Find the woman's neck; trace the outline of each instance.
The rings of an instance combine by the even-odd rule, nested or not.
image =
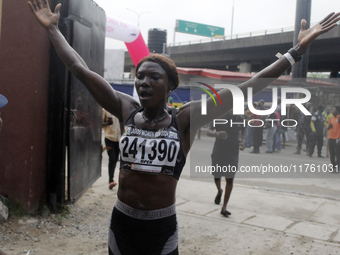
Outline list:
[[[166,118],[168,115],[166,108],[152,109],[145,109],[145,107],[143,113],[142,111],[142,116],[145,121],[147,122],[156,123]]]

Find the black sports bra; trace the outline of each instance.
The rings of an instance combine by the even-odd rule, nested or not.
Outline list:
[[[142,106],[133,112],[127,120],[124,127],[124,132],[120,140],[119,144],[121,156],[121,163],[120,168],[126,170],[136,171],[144,173],[155,174],[163,174],[172,176],[178,180],[185,164],[186,159],[181,146],[177,123],[176,122],[176,109],[172,108],[172,120],[170,124],[167,128],[157,129],[149,129],[137,127],[134,122],[134,118],[137,113],[143,110]]]

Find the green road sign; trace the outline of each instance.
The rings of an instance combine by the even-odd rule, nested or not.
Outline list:
[[[176,32],[186,33],[191,34],[203,36],[212,37],[219,36],[223,36],[224,34],[224,28],[220,27],[212,26],[204,24],[196,23],[188,21],[180,20],[176,20]]]

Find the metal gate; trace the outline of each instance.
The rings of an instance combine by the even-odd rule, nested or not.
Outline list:
[[[55,209],[57,204],[63,204],[76,201],[101,175],[101,147],[102,109],[82,84],[69,72],[65,68],[54,56],[51,62],[51,86],[57,86],[52,83],[59,83],[57,88],[50,88],[50,116],[49,128],[50,126],[48,180],[48,203]],[[63,0],[61,18],[59,26],[61,31],[70,44],[85,61],[89,68],[98,74],[103,75],[104,67],[105,23],[105,12],[90,0]],[[55,100],[54,95],[60,96],[60,100]],[[56,123],[56,117],[62,123]],[[53,138],[57,131],[57,137]],[[52,51],[52,56],[56,55]]]

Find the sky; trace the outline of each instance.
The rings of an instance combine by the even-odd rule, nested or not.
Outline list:
[[[206,1],[196,0],[173,0],[169,1],[161,0],[126,0],[122,1],[112,0],[94,0],[105,12],[107,16],[119,19],[136,24],[138,23],[138,15],[139,13],[139,25],[143,38],[147,44],[148,30],[154,28],[158,28],[167,30],[167,44],[173,43],[175,35],[175,43],[181,42],[196,41],[205,38],[199,36],[180,33],[174,31],[175,24],[177,19],[200,23],[225,28],[225,35],[230,35],[231,31],[231,25],[233,19],[233,34],[247,33],[248,32],[289,27],[293,27],[295,23],[295,18],[296,0],[210,0]],[[336,12],[340,11],[340,0],[312,0],[311,23],[319,21],[332,11]],[[110,49],[122,49],[126,50],[125,44],[118,40],[106,38],[105,48]],[[232,20],[232,9],[234,9],[234,15]]]

